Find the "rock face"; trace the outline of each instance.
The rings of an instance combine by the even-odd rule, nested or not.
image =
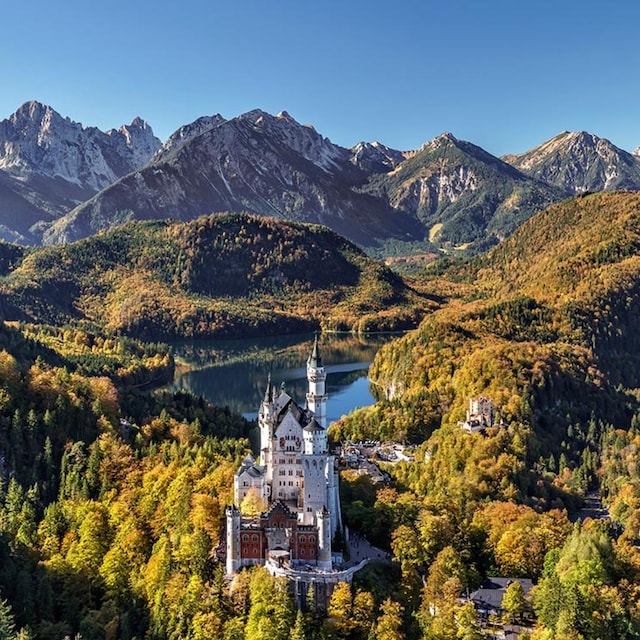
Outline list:
[[[160,146],[151,129],[142,119],[136,117],[131,124],[104,132],[94,128],[85,128],[80,124],[63,117],[50,107],[34,101],[23,104],[10,118],[0,122],[0,224],[5,226],[6,233],[0,232],[1,238],[35,240],[33,225],[55,219],[122,176],[147,163]]]
[[[565,190],[569,194],[577,194],[589,191],[640,190],[640,158],[617,147],[607,140],[583,131],[584,132],[563,132],[539,146],[523,154],[506,156],[503,159],[527,175]]]

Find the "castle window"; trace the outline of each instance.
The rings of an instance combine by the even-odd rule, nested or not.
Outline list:
[[[257,542],[258,540],[258,536],[257,534],[253,534],[252,539],[253,542]]]
[[[284,469],[280,469],[279,471],[279,475],[282,476],[283,476],[287,473],[286,472]]]
[[[288,475],[291,476],[293,475],[293,471],[291,468],[288,472]]]
[[[247,481],[243,481],[243,487],[247,487],[248,486],[248,482]]]
[[[313,536],[309,536],[309,542],[311,543],[315,543],[315,537]]]
[[[310,549],[310,555],[315,555],[315,549],[316,548],[312,547]]]
[[[305,556],[305,548],[301,548],[300,553],[301,556]]]
[[[300,543],[304,543],[306,542],[306,538],[303,534],[299,539]]]
[[[249,540],[249,535],[247,534],[243,534],[242,538],[243,542],[248,542]]]
[[[289,481],[289,486],[293,486],[293,481]]]
[[[253,555],[256,556],[257,556],[258,552],[257,548],[253,548]]]
[[[307,507],[307,512],[312,512],[312,508],[311,507]]]

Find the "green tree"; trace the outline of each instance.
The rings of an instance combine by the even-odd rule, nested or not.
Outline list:
[[[306,640],[307,637],[306,632],[306,626],[304,616],[301,610],[297,611],[295,624],[291,630],[290,639],[293,640]]]
[[[252,572],[251,585],[251,603],[245,631],[246,636],[259,640],[288,640],[290,631],[294,623],[294,609],[292,600],[289,593],[288,581],[284,578],[273,578],[264,567],[255,567]]]
[[[476,609],[473,604],[469,602],[459,607],[455,613],[455,620],[457,625],[456,640],[482,640],[483,636],[482,630],[478,622]]]
[[[375,638],[378,640],[403,640],[405,636],[402,632],[402,608],[400,604],[388,598],[381,605],[380,610],[380,614],[375,627]]]
[[[0,600],[0,640],[13,640],[14,637],[15,623],[12,611],[10,606],[6,600]]]
[[[507,587],[504,594],[501,607],[505,610],[510,622],[511,619],[520,620],[526,609],[527,604],[523,587],[519,581],[515,580],[509,585]]]

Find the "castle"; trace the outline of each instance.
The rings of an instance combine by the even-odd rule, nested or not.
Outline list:
[[[260,457],[258,463],[250,454],[245,458],[234,477],[234,505],[226,509],[226,570],[229,575],[235,574],[241,567],[261,564],[279,572],[332,571],[334,558],[331,547],[332,539],[342,527],[338,487],[338,476],[334,456],[329,454],[327,444],[327,412],[326,373],[323,366],[316,336],[307,364],[308,389],[305,408],[301,407],[287,394],[283,385],[277,395],[270,378],[258,415],[260,435]],[[239,508],[250,493],[267,507],[259,516],[244,516]]]

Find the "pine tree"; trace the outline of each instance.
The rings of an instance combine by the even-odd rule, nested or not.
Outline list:
[[[15,631],[15,623],[11,608],[6,600],[0,600],[0,640],[13,640],[15,636],[14,629]]]
[[[306,640],[306,627],[303,614],[300,610],[298,610],[294,627],[292,628],[290,636],[290,640]]]

